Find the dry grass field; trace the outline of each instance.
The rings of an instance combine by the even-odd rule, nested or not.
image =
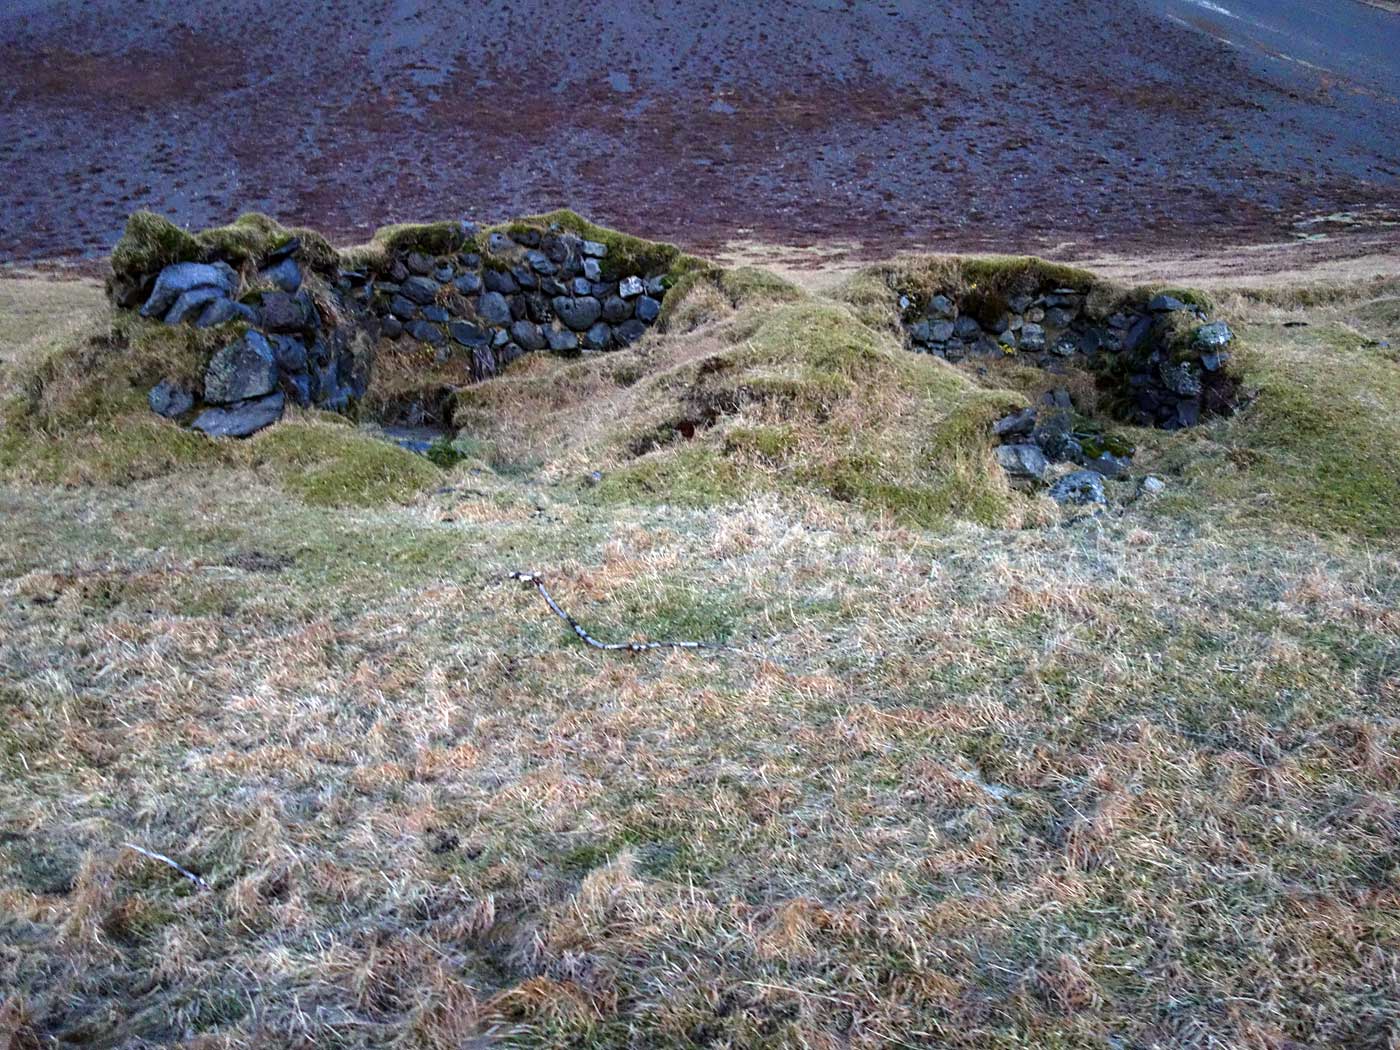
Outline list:
[[[128,389],[92,401],[79,344],[112,324],[91,285],[72,330],[54,334],[24,318],[62,288],[0,280],[6,405],[0,452],[0,1047],[793,1047],[1392,1048],[1400,1044],[1400,289],[1397,281],[1215,296],[1241,338],[1241,365],[1256,399],[1242,415],[1185,433],[1137,432],[1138,468],[1168,481],[1158,498],[1115,483],[1108,513],[1064,518],[1051,503],[1012,492],[992,465],[983,423],[1043,380],[1014,370],[984,377],[901,351],[860,277],[820,295],[748,271],[693,290],[669,330],[624,353],[569,363],[540,355],[462,397],[468,459],[444,471],[339,422],[298,416],[239,446],[215,445],[154,419]],[[510,571],[544,572],[557,599],[598,636],[725,640],[728,650],[627,655],[588,651]],[[675,410],[725,407],[693,440],[660,440]],[[207,882],[204,889],[126,844],[168,856]],[[92,351],[117,388],[124,363]]]

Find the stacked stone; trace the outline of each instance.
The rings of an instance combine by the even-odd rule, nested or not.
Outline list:
[[[610,280],[606,272],[608,246],[566,232],[525,230],[491,236],[486,257],[473,251],[438,257],[412,251],[394,258],[382,273],[367,276],[353,294],[378,318],[382,335],[391,339],[409,338],[437,349],[444,360],[458,347],[471,354],[475,378],[487,378],[524,353],[542,350],[560,352],[616,350],[636,342],[659,317],[666,288],[664,275],[629,275]]]
[[[1049,494],[1058,501],[1078,504],[1106,502],[1102,479],[1124,477],[1131,468],[1132,447],[1119,438],[1080,426],[1068,391],[1060,389],[1045,393],[1038,406],[1026,408],[998,420],[993,426],[993,434],[1001,443],[996,450],[997,459],[1008,475],[1020,482],[1030,484],[1046,482],[1054,463],[1072,463],[1085,469],[1068,474],[1052,485]]]
[[[370,361],[351,351],[355,331],[397,340],[409,339],[436,349],[442,361],[459,352],[469,354],[473,379],[488,379],[525,352],[548,350],[560,352],[615,350],[636,342],[659,317],[666,290],[665,274],[610,276],[607,266],[608,246],[560,230],[527,230],[491,235],[486,255],[463,250],[435,257],[414,250],[396,254],[381,272],[366,274],[343,271],[326,274],[324,294],[336,323],[325,320],[305,285],[295,238],[262,259],[255,286],[264,290],[243,293],[240,275],[225,262],[172,264],[159,273],[140,314],[169,324],[208,327],[240,321],[248,330],[215,353],[198,390],[165,379],[148,393],[150,408],[169,419],[192,419],[191,425],[212,435],[246,437],[280,418],[287,402],[334,411],[347,411],[368,389]],[[459,246],[470,245],[476,230],[463,223]]]
[[[1007,310],[989,322],[960,311],[960,305],[947,295],[933,295],[920,311],[909,297],[902,299],[911,348],[952,362],[1011,354],[1050,369],[1076,358],[1094,368],[1111,368],[1120,372],[1129,397],[1131,420],[1135,424],[1170,429],[1194,426],[1206,415],[1228,414],[1234,408],[1234,386],[1224,372],[1234,334],[1224,322],[1207,323],[1205,312],[1170,295],[1158,295],[1138,307],[1120,311],[1100,322],[1086,314],[1084,292],[1071,288],[1057,288],[1038,296],[1020,295],[1007,300]],[[1175,345],[1173,317],[1185,313],[1199,324],[1185,353]]]
[[[369,376],[368,363],[352,354],[348,329],[325,324],[308,290],[303,285],[303,273],[295,255],[301,245],[294,239],[270,254],[259,273],[257,282],[268,289],[237,298],[241,279],[226,263],[179,263],[163,268],[140,314],[175,325],[191,322],[199,328],[240,320],[249,326],[245,334],[216,352],[207,367],[201,390],[192,390],[166,379],[151,390],[148,399],[151,409],[168,418],[181,418],[203,405],[190,425],[213,436],[247,436],[280,419],[287,402],[343,412],[366,391]]]

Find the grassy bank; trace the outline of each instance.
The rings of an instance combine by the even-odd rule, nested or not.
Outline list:
[[[444,471],[326,418],[297,417],[240,446],[197,441],[121,400],[85,425],[18,412],[0,441],[0,1017],[0,1040],[11,1030],[82,1045],[667,1047],[1384,1046],[1399,1032],[1400,752],[1397,374],[1395,294],[1375,287],[1317,302],[1221,295],[1217,306],[1241,332],[1241,367],[1256,398],[1244,415],[1187,433],[1134,432],[1141,465],[1169,482],[1155,501],[1121,487],[1103,518],[1063,520],[1040,500],[1011,491],[987,462],[986,420],[1031,390],[1016,375],[959,370],[902,351],[866,291],[818,298],[754,274],[698,278],[665,327],[634,350],[573,362],[536,355],[458,402],[472,458]],[[509,571],[544,571],[558,600],[598,636],[725,640],[730,650],[631,657],[587,651]],[[0,351],[16,381],[55,351],[53,332],[34,331]],[[124,843],[165,854],[209,881],[206,892]]]

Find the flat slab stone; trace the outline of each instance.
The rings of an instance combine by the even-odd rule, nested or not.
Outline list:
[[[285,407],[285,397],[280,390],[267,396],[224,407],[209,408],[199,414],[191,426],[212,437],[246,437],[273,424],[281,418]]]

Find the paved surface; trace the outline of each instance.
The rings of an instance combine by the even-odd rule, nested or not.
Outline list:
[[[0,260],[105,253],[130,209],[148,207],[201,226],[256,208],[357,240],[381,222],[458,215],[487,219],[568,204],[607,223],[705,248],[742,238],[792,244],[857,240],[877,254],[911,246],[1034,250],[1055,244],[1173,246],[1279,238],[1304,218],[1345,210],[1376,217],[1400,211],[1400,17],[1350,0],[950,0],[678,0],[580,5],[559,0],[482,0],[468,5],[411,0],[225,0],[217,6],[119,0],[9,0],[0,19]]]

